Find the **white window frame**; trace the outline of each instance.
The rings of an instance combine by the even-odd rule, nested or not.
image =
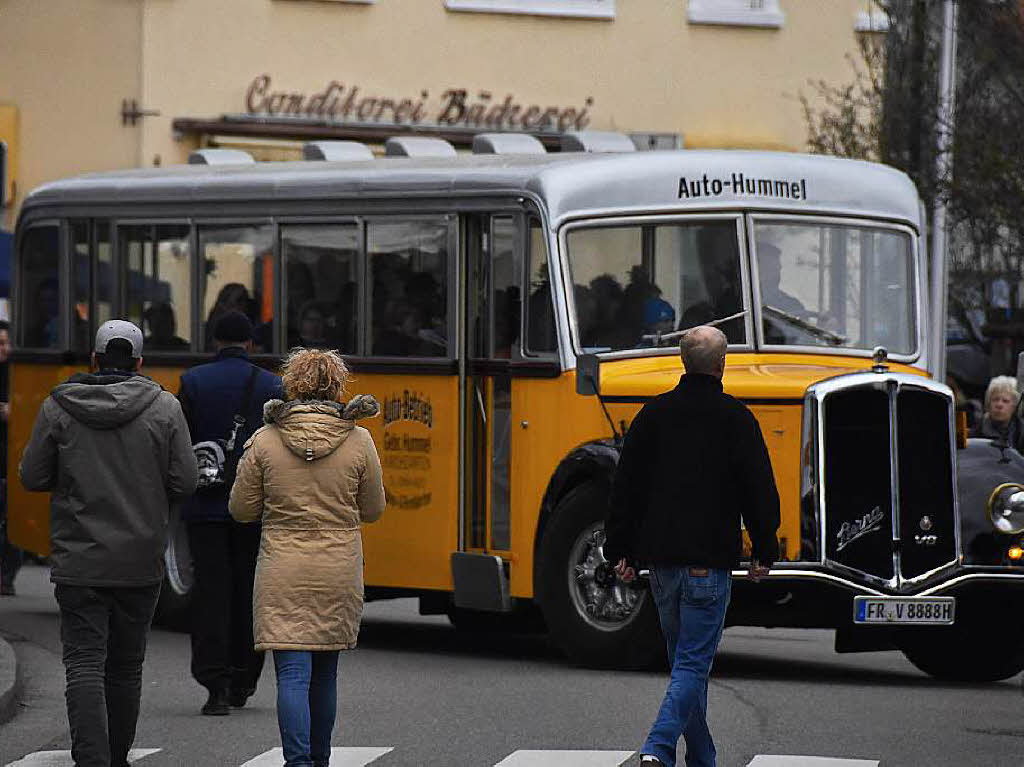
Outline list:
[[[858,12],[854,24],[854,28],[856,32],[887,32],[889,28],[889,18],[881,9],[873,9],[872,10]]]
[[[552,16],[597,19],[615,19],[615,0],[445,0],[445,7],[451,11]]]
[[[780,28],[784,25],[785,15],[780,8],[779,0],[688,0],[688,19],[691,24],[699,24]],[[755,3],[762,7],[754,8]]]

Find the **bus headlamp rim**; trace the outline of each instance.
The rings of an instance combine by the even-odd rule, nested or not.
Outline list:
[[[1014,489],[1020,493],[1024,493],[1024,485],[1012,482],[999,484],[990,495],[986,507],[987,516],[995,532],[1008,535],[1016,535],[1024,532],[1024,515],[1021,516],[1021,521],[1015,524],[1008,519],[997,506],[1001,494],[1007,490]],[[1000,512],[1000,517],[997,522],[996,512]]]

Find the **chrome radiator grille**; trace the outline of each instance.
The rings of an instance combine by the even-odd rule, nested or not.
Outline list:
[[[815,443],[818,484],[815,495],[821,535],[820,548],[823,563],[851,579],[894,590],[908,590],[934,572],[955,563],[959,553],[953,450],[951,393],[945,387],[913,376],[883,372],[837,377],[811,387],[807,395],[817,399],[817,407],[804,410],[817,418]]]

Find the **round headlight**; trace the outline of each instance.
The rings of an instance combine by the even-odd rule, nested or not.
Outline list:
[[[997,532],[1008,534],[1016,534],[1024,531],[1024,486],[1013,483],[998,485],[992,493],[988,501],[987,510],[990,521]]]

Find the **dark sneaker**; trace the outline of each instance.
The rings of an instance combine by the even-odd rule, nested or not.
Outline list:
[[[652,755],[641,755],[640,767],[665,767],[664,763]]]
[[[201,713],[208,716],[224,716],[230,714],[228,695],[226,691],[210,691],[207,702],[202,706]]]
[[[232,689],[229,693],[228,699],[229,703],[232,708],[241,708],[245,706],[247,701],[255,692],[255,688],[243,688],[241,689]]]

